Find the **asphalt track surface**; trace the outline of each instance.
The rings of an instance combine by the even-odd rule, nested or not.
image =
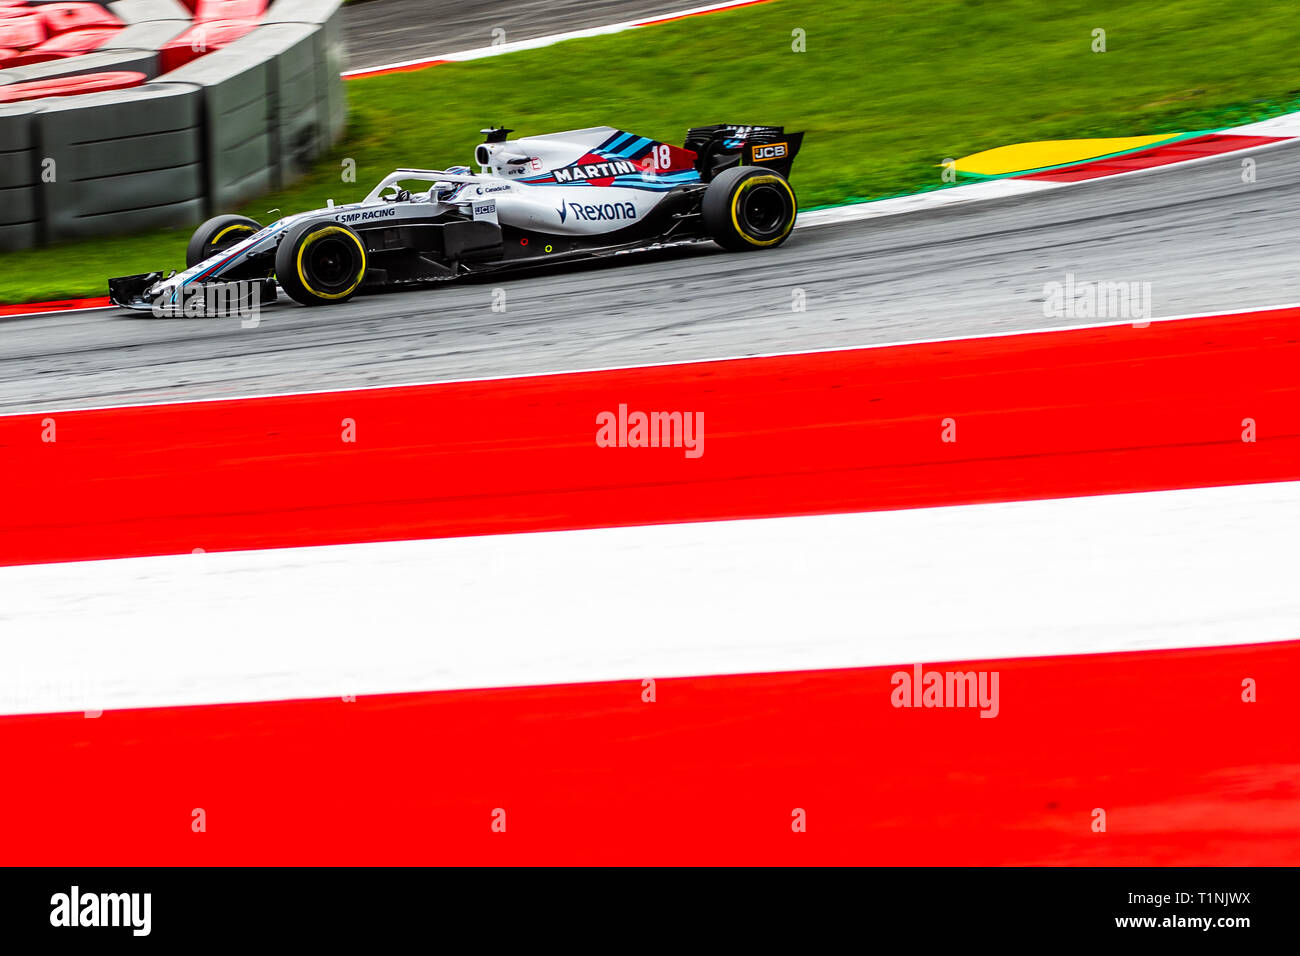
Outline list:
[[[621,256],[613,263],[360,298],[339,306],[309,309],[285,301],[265,310],[257,328],[242,328],[238,319],[157,319],[107,309],[0,321],[0,411],[13,412],[214,398],[499,376],[875,344],[1083,324],[1088,320],[1044,317],[1044,284],[1074,273],[1078,281],[1150,281],[1154,316],[1235,310],[1300,301],[1300,141],[1254,152],[1257,182],[1242,183],[1240,155],[993,202],[800,229],[778,250],[728,255],[705,244],[680,252]],[[506,289],[506,312],[493,312],[493,288]],[[804,289],[806,311],[791,310],[795,289]]]
[[[660,16],[707,4],[713,0],[528,0],[434,0],[374,0],[345,7],[343,12],[349,71],[493,45],[495,29],[505,30],[505,41],[512,42],[608,24]]]

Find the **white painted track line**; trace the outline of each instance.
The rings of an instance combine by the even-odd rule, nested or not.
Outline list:
[[[1300,638],[1300,597],[1293,557],[1300,530],[1300,482],[933,509],[82,562],[0,569],[0,713],[46,712],[693,675],[759,672],[1247,643]]]

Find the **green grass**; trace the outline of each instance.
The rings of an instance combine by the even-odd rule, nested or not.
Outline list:
[[[931,0],[927,3],[854,0],[781,0],[768,4],[493,58],[350,82],[347,138],[301,182],[238,210],[265,221],[268,208],[295,211],[359,198],[392,167],[470,164],[480,128],[498,122],[526,134],[606,124],[678,143],[690,125],[720,122],[779,124],[808,132],[792,178],[803,208],[940,187],[940,162],[995,146],[1036,139],[1134,135],[1216,128],[1300,108],[1300,75],[1295,66],[1299,22],[1291,5],[1270,0],[1173,0],[1159,4],[1088,0]],[[104,294],[106,276],[180,267],[189,228],[7,254],[0,259],[0,302]],[[1106,29],[1108,52],[1091,52],[1093,29]],[[343,159],[356,160],[357,183],[341,182]],[[806,30],[807,52],[791,52],[794,29]]]

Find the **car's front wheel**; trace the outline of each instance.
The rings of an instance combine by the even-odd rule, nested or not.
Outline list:
[[[792,230],[797,210],[795,194],[785,178],[773,170],[751,166],[741,166],[725,170],[708,183],[702,203],[702,215],[708,235],[724,248],[735,251],[775,247],[784,242]]]
[[[346,301],[354,295],[365,278],[367,262],[364,244],[355,231],[330,219],[302,224],[290,230],[277,249],[275,263],[277,280],[288,296],[305,305],[335,304]]]
[[[191,268],[260,231],[262,227],[257,221],[250,218],[236,215],[221,215],[208,220],[198,227],[192,235],[186,250],[186,267]]]

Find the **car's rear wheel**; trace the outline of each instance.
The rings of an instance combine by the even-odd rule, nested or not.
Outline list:
[[[187,245],[186,256],[186,267],[191,268],[260,231],[262,227],[258,222],[250,218],[236,215],[221,215],[208,220],[196,229]]]
[[[355,231],[329,219],[304,224],[290,230],[278,247],[275,260],[277,281],[288,295],[304,305],[340,304],[353,296],[365,278],[367,263],[364,244]]]
[[[723,248],[736,251],[775,247],[784,242],[791,232],[796,216],[797,206],[794,192],[784,177],[770,169],[742,166],[724,170],[708,184],[702,203],[702,213],[707,234]]]

